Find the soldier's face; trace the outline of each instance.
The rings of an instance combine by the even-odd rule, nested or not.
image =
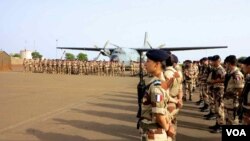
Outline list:
[[[247,65],[243,64],[243,69],[244,73],[249,74],[250,74],[250,65]]]
[[[148,59],[147,60],[145,63],[145,67],[148,73],[152,73],[156,70],[157,66],[157,63],[152,60]]]

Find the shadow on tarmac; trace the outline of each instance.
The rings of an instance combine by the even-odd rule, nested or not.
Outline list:
[[[136,115],[132,114],[124,113],[116,113],[106,112],[100,111],[86,110],[82,110],[74,108],[75,109],[71,109],[71,110],[79,113],[83,113],[89,115],[97,116],[98,117],[104,117],[108,118],[113,119],[124,121],[130,122],[134,123],[136,119]]]

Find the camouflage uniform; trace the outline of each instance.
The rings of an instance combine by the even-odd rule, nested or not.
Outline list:
[[[213,83],[212,91],[213,97],[213,102],[212,100],[210,106],[214,106],[216,117],[216,123],[219,125],[223,125],[225,121],[224,122],[225,117],[224,112],[224,104],[222,100],[224,93],[224,83],[223,83],[225,78],[225,74],[226,74],[225,70],[220,64],[219,66],[214,68],[211,78],[212,82],[215,81],[219,80],[222,82],[219,82]],[[218,126],[218,128],[214,130],[217,132],[217,131],[220,132],[221,130],[221,126]]]
[[[62,74],[67,74],[67,61],[65,60],[63,60],[62,65]]]
[[[193,80],[192,84],[193,82],[192,87],[193,92],[195,90],[198,83],[198,82],[199,68],[197,63],[195,62],[194,61],[192,68],[193,66],[194,74]]]
[[[200,76],[199,74],[200,86],[200,98],[204,103],[204,107],[202,107],[201,111],[205,111],[204,112],[209,110],[209,101],[208,88],[207,81],[209,74],[211,70],[211,68],[207,65],[203,64],[202,68],[201,66]]]
[[[180,72],[178,72],[180,76],[180,78],[175,78],[172,84],[169,88],[169,95],[172,99],[169,101],[168,101],[167,105],[168,105],[166,110],[170,113],[171,121],[172,124],[176,132],[177,128],[177,115],[179,111],[179,108],[176,102],[177,101],[182,99],[182,76]],[[168,80],[173,77],[174,77],[174,73],[175,73],[178,71],[171,66],[169,66],[168,68],[167,66],[165,73],[164,71],[164,76],[166,80]],[[175,139],[175,136],[172,138]],[[173,99],[174,101],[172,101]]]
[[[193,96],[192,91],[194,80],[194,78],[195,72],[192,66],[187,66],[189,67],[185,68],[184,72],[185,78],[184,76],[185,80],[185,88],[184,99],[188,98],[187,97],[187,95],[189,95],[189,99],[191,102],[192,98],[192,94]]]
[[[161,114],[165,116],[166,118],[167,123],[170,123],[170,119],[167,111],[165,110],[167,101],[168,101],[168,97],[166,92],[161,86],[161,82],[158,78],[154,77],[150,82],[147,87],[149,89],[147,89],[143,99],[142,112],[141,116],[142,118],[140,124],[140,128],[141,140],[144,141],[167,141],[172,139],[168,136],[166,131],[158,124],[157,123],[155,115],[157,114]]]
[[[67,71],[68,75],[71,75],[71,70],[72,66],[71,65],[71,61],[69,59],[67,62]]]
[[[124,60],[121,65],[121,76],[125,76],[125,65]]]
[[[227,74],[225,78],[225,87],[224,102],[224,109],[226,124],[229,125],[238,125],[239,123],[239,118],[237,113],[239,106],[239,97],[238,97],[242,90],[244,86],[244,77],[243,75],[238,68],[235,67],[233,70],[228,73]]]
[[[250,125],[250,76],[249,73],[246,79],[245,85],[243,89],[243,93],[241,94],[243,97],[243,104],[242,102],[243,110],[243,115],[242,124],[245,125]]]

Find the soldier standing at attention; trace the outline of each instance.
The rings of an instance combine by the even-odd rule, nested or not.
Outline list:
[[[226,71],[225,70],[221,65],[221,60],[219,55],[214,55],[212,59],[214,67],[214,70],[213,70],[210,83],[213,85],[212,91],[214,100],[213,102],[215,107],[216,120],[216,124],[218,124],[214,130],[211,126],[210,128],[212,128],[214,133],[218,133],[222,131],[222,126],[224,122],[224,105],[222,100],[224,93],[224,83]]]
[[[185,92],[184,99],[185,101],[187,97],[187,92],[189,96],[189,100],[192,101],[192,94],[193,84],[195,72],[192,66],[192,61],[190,60],[188,60],[186,61],[187,65],[184,71],[185,79],[185,86],[186,84],[185,88]]]
[[[132,77],[134,74],[134,64],[132,60],[130,62],[130,73]]]
[[[244,125],[250,125],[250,56],[248,57],[242,62],[243,64],[243,71],[245,72],[246,76],[245,87],[244,85],[243,91],[241,95],[243,103],[239,103],[242,104],[243,108],[243,114],[242,112],[243,116],[242,123]]]
[[[177,115],[179,111],[179,110],[182,106],[182,75],[175,69],[174,69],[173,65],[178,62],[178,57],[174,55],[172,53],[168,59],[166,59],[166,70],[164,71],[164,75],[165,81],[171,81],[171,78],[175,78],[173,79],[171,86],[170,84],[167,90],[169,91],[169,95],[171,98],[171,99],[167,104],[167,108],[166,110],[170,113],[171,121],[172,126],[170,127],[173,127],[176,132],[177,128]],[[176,73],[181,77],[176,78],[173,77],[175,77]],[[173,136],[172,140],[176,140],[176,138],[177,137]],[[179,101],[179,103],[176,102]]]
[[[169,97],[166,91],[162,88],[161,83],[161,78],[163,75],[163,71],[165,68],[165,66],[163,62],[167,59],[168,54],[161,50],[152,49],[154,50],[151,50],[146,53],[147,59],[145,66],[148,72],[149,73],[153,76],[152,78],[147,85],[147,89],[143,99],[141,118],[140,126],[141,140],[144,141],[166,141],[171,140],[171,135],[166,135],[169,131],[171,122],[167,117],[169,116],[165,109],[166,108],[166,104],[168,101],[168,97]]]
[[[244,86],[244,77],[240,70],[236,67],[237,63],[237,61],[236,56],[232,55],[231,55],[227,57],[226,58],[224,62],[226,66],[227,70],[227,73],[225,77],[225,84],[224,82],[225,91],[223,100],[224,102],[224,109],[225,119],[226,125],[239,125],[239,117],[238,113],[239,103],[239,97],[242,92],[242,90]]]
[[[122,61],[121,66],[121,76],[125,76],[125,65],[124,61]]]
[[[23,69],[24,71],[22,72],[26,72],[27,68],[26,62],[26,58],[24,58],[23,63]]]
[[[208,59],[209,58],[205,57],[201,59],[201,67],[199,75],[200,85],[200,101],[197,102],[198,105],[204,105],[201,110],[201,111],[205,112],[209,111],[209,99],[207,87],[208,87],[207,84],[207,80],[211,69],[209,65]]]

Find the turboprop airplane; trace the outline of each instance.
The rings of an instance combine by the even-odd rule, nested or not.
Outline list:
[[[144,58],[143,52],[145,52],[149,50],[154,48],[158,48],[162,50],[171,51],[177,51],[194,50],[213,49],[223,48],[227,48],[227,46],[208,46],[188,47],[165,47],[165,44],[162,44],[156,47],[152,47],[148,40],[148,35],[146,31],[144,39],[144,43],[142,47],[133,47],[135,48],[123,47],[119,46],[112,43],[109,43],[109,41],[108,40],[102,48],[95,45],[94,47],[57,47],[57,49],[62,49],[77,50],[94,51],[98,51],[100,52],[97,57],[94,58],[94,60],[96,60],[102,55],[106,56],[110,58],[110,61],[113,61],[124,62],[126,66],[129,66],[131,61],[140,62],[140,58]],[[108,48],[106,47],[110,44],[112,45],[115,47],[113,48]]]

